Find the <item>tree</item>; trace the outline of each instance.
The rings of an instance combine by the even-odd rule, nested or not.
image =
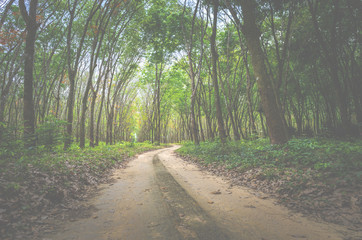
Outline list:
[[[200,77],[202,69],[202,63],[204,56],[204,38],[207,27],[207,21],[204,27],[204,20],[202,16],[202,11],[201,7],[200,0],[198,0],[194,9],[191,22],[191,26],[184,26],[187,19],[186,5],[186,1],[185,0],[183,15],[186,21],[181,21],[182,28],[184,36],[184,42],[186,47],[188,63],[189,67],[188,72],[191,82],[191,92],[190,113],[192,128],[192,134],[195,145],[199,145],[199,132],[198,125],[196,120],[195,111],[195,107],[197,95],[197,91],[200,80]],[[194,46],[197,40],[193,37],[199,37],[195,33],[195,27],[201,30],[200,36],[199,52],[197,64],[195,62],[193,56]],[[200,12],[200,19],[197,18],[197,13]],[[198,27],[194,25],[198,23]],[[185,29],[189,27],[191,29]]]
[[[261,33],[256,21],[257,21],[257,2],[253,0],[248,1],[244,0],[240,2],[242,10],[244,24],[242,25],[237,14],[235,9],[231,5],[230,1],[226,1],[233,18],[238,24],[245,38],[246,44],[251,56],[254,73],[255,74],[261,100],[261,104],[265,115],[267,124],[269,137],[272,144],[282,144],[288,141],[288,134],[280,107],[278,97],[276,94],[276,90],[266,70],[264,53],[261,47],[260,39]]]
[[[98,59],[103,40],[104,39],[105,31],[110,20],[111,15],[113,10],[109,13],[110,7],[110,1],[107,1],[100,12],[98,14],[97,18],[95,22],[95,32],[91,35],[93,35],[90,57],[89,73],[87,82],[85,90],[83,96],[82,101],[82,105],[80,125],[80,141],[79,146],[84,149],[85,145],[85,124],[86,114],[88,106],[88,97],[91,87],[93,90],[93,82],[92,84],[94,72],[97,65],[96,63]],[[90,143],[91,147],[94,147],[93,131],[94,117],[93,112],[91,112],[91,139]],[[100,9],[102,2],[97,5],[96,9]]]
[[[69,91],[67,103],[67,135],[65,139],[64,145],[64,149],[68,149],[72,141],[73,121],[73,116],[75,83],[76,78],[80,62],[80,58],[83,50],[85,40],[88,27],[94,15],[98,10],[100,8],[100,4],[94,3],[86,20],[78,47],[75,53],[75,57],[73,60],[73,54],[74,50],[72,48],[72,41],[74,37],[72,33],[74,20],[76,16],[76,8],[78,5],[78,0],[74,0],[72,7],[68,0],[68,7],[70,16],[69,20],[67,38],[67,60],[69,81],[70,85],[69,87]]]
[[[23,122],[25,127],[24,136],[31,141],[26,146],[34,146],[34,130],[50,119],[59,124],[63,118],[67,121],[64,148],[68,148],[74,138],[83,148],[88,137],[91,147],[104,140],[108,145],[128,138],[137,131],[139,139],[159,142],[190,140],[197,144],[201,141],[220,138],[223,143],[228,137],[237,140],[268,136],[273,144],[285,143],[291,135],[299,136],[303,135],[344,136],[357,135],[362,125],[362,102],[361,63],[359,37],[360,2],[354,0],[308,1],[277,0],[171,1],[162,0],[140,1],[108,0],[72,0],[42,1],[8,0],[0,4],[0,132],[0,138],[9,136],[15,139],[22,137]],[[43,142],[39,134],[36,144],[40,147]],[[58,130],[63,133],[63,125],[58,125]]]
[[[324,37],[319,25],[316,12],[319,4],[318,1],[314,2],[315,1],[308,0],[308,4],[315,33],[317,39],[320,46],[321,52],[326,63],[328,67],[331,80],[335,90],[335,94],[342,124],[344,134],[351,135],[358,135],[358,129],[353,129],[351,121],[348,115],[348,96],[344,87],[339,78],[340,72],[340,66],[338,52],[338,40],[337,33],[338,23],[341,19],[340,14],[341,9],[340,2],[342,1],[336,0],[332,1],[332,5],[333,17],[330,31],[326,31],[330,34],[328,38],[331,41],[327,41]],[[356,109],[358,115],[361,115],[361,109],[358,103]]]
[[[218,125],[219,136],[222,143],[226,143],[226,136],[223,119],[220,99],[218,81],[218,72],[217,61],[218,55],[216,49],[216,39],[218,15],[219,1],[217,0],[213,0],[213,12],[212,33],[210,39],[211,56],[212,64],[212,77],[214,88],[214,96],[215,100],[216,114]]]
[[[159,144],[161,141],[161,93],[163,74],[167,65],[167,61],[171,59],[173,53],[179,48],[182,37],[182,30],[179,23],[182,18],[182,14],[180,6],[175,1],[153,0],[151,6],[147,11],[147,16],[144,25],[145,36],[149,46],[149,61],[154,67],[153,102],[152,131],[154,136],[151,140]],[[170,11],[174,14],[169,14]]]
[[[34,78],[33,74],[34,62],[34,56],[35,48],[36,34],[38,27],[36,19],[36,13],[38,2],[38,0],[31,0],[29,4],[29,13],[27,10],[25,5],[24,0],[19,0],[19,7],[21,11],[21,14],[26,24],[26,32],[27,30],[26,43],[24,53],[24,106],[23,110],[24,122],[24,136],[27,147],[32,147],[36,144],[34,136],[35,130],[35,114],[33,98],[33,82]]]

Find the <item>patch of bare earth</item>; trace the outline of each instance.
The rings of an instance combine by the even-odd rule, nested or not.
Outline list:
[[[345,226],[350,230],[356,233],[361,238],[345,238],[348,239],[362,239],[362,187],[360,183],[349,183],[341,181],[336,177],[330,175],[315,177],[316,173],[309,169],[304,170],[300,174],[301,178],[297,178],[289,175],[284,172],[274,171],[272,177],[268,177],[268,172],[261,168],[256,168],[245,171],[239,171],[236,169],[229,169],[222,165],[216,164],[203,164],[202,161],[190,156],[183,156],[176,154],[185,161],[196,164],[200,169],[225,178],[235,185],[248,187],[252,189],[266,193],[276,198],[278,203],[287,207],[292,210],[299,212],[316,219],[322,219],[325,221]]]

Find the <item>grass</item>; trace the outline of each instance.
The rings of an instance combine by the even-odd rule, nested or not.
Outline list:
[[[279,178],[283,176],[287,179],[292,177],[305,176],[312,172],[313,177],[318,177],[325,178],[329,176],[334,176],[341,180],[351,183],[361,182],[362,178],[362,140],[345,141],[329,139],[313,138],[307,138],[305,139],[292,139],[287,144],[281,145],[271,145],[267,139],[260,139],[252,141],[247,141],[229,142],[223,145],[219,142],[204,142],[197,146],[190,142],[185,143],[178,151],[181,155],[191,156],[196,159],[201,163],[207,165],[212,163],[224,166],[229,169],[233,169],[242,172],[260,167],[265,178],[270,179]]]
[[[52,173],[58,175],[64,175],[81,174],[86,172],[97,175],[103,172],[104,170],[112,168],[127,158],[131,157],[139,153],[150,150],[161,148],[149,143],[133,143],[123,142],[112,145],[107,145],[104,143],[100,143],[100,145],[93,148],[80,149],[77,145],[72,145],[70,149],[66,151],[62,151],[62,145],[57,146],[56,150],[51,152],[39,149],[35,152],[34,151],[22,154],[18,153],[12,155],[15,157],[3,159],[0,164],[1,166],[0,173],[4,173],[10,170],[6,167],[11,165],[19,173],[24,173],[29,168],[35,168],[41,172]],[[19,179],[18,174],[14,174],[14,179]]]
[[[82,149],[74,145],[70,151],[53,154],[45,154],[41,157],[31,161],[33,165],[45,170],[50,169],[59,173],[60,174],[68,174],[76,171],[90,171],[96,174],[101,174],[104,170],[112,168],[123,160],[145,151],[160,148],[149,143],[129,143],[126,142],[113,145],[106,145],[102,142],[98,147]]]
[[[35,149],[27,150],[23,148],[12,148],[0,149],[0,198],[0,220],[2,221],[0,225],[0,234],[9,239],[15,239],[15,234],[29,234],[33,233],[34,223],[33,218],[40,222],[43,216],[51,215],[51,211],[46,211],[54,208],[55,203],[58,207],[60,203],[64,204],[70,208],[78,208],[74,202],[82,199],[89,190],[94,188],[98,183],[106,181],[110,175],[110,170],[116,167],[124,165],[124,161],[130,157],[145,151],[161,148],[165,146],[158,146],[148,143],[132,143],[125,142],[112,145],[107,145],[103,143],[94,148],[90,148],[81,149],[73,144],[70,149],[66,151],[62,150],[62,145],[54,146],[52,150],[47,149],[40,146]]]

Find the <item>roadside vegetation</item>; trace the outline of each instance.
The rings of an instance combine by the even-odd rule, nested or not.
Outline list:
[[[125,167],[127,160],[139,153],[162,147],[147,142],[143,143],[123,142],[112,145],[106,145],[102,141],[98,147],[81,149],[74,144],[67,151],[63,150],[62,145],[41,145],[33,149],[22,148],[21,142],[0,142],[1,147],[0,164],[0,235],[4,239],[29,238],[36,237],[39,232],[46,230],[47,226],[46,221],[53,218],[66,210],[73,212],[82,207],[82,200],[96,188],[97,184],[107,182],[111,170],[117,167]]]
[[[267,139],[232,141],[225,144],[218,142],[204,142],[197,146],[190,142],[185,143],[178,151],[181,156],[196,163],[217,174],[229,177],[234,184],[243,185],[269,193],[277,197],[279,202],[293,209],[320,217],[330,222],[349,225],[358,229],[362,222],[362,191],[361,187],[362,177],[362,140],[345,141],[322,138],[296,138],[283,145],[271,145]]]

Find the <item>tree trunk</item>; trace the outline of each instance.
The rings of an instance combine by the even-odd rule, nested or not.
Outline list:
[[[91,86],[92,82],[91,79],[92,77],[90,76],[87,83],[85,91],[83,96],[82,103],[81,113],[80,126],[80,139],[79,146],[80,148],[84,148],[85,146],[85,122],[86,114],[87,110],[88,96]]]
[[[108,73],[109,69],[107,67],[106,73],[104,79],[104,81],[102,91],[102,95],[100,105],[100,107],[97,120],[96,130],[95,145],[98,146],[99,144],[99,137],[100,125],[102,114],[104,98],[105,98],[105,89],[106,89]]]
[[[202,141],[205,141],[205,138],[203,130],[202,121],[201,108],[200,103],[200,99],[198,102],[198,112],[199,122],[201,137]]]
[[[351,135],[358,135],[358,128],[353,130],[351,120],[348,115],[348,101],[346,91],[345,93],[343,84],[341,84],[339,77],[339,73],[340,71],[339,66],[337,38],[336,34],[337,28],[337,23],[340,17],[340,11],[339,1],[335,0],[333,4],[334,6],[333,12],[334,16],[332,24],[331,32],[330,36],[330,42],[326,41],[323,37],[318,22],[316,14],[316,7],[314,7],[310,0],[308,2],[308,3],[313,25],[317,39],[321,48],[325,60],[329,69],[330,76],[334,87],[341,120],[344,134]],[[357,133],[354,131],[357,130]]]
[[[31,0],[29,9],[29,13],[27,12],[24,0],[20,0],[19,5],[22,15],[26,23],[27,36],[26,37],[26,43],[24,53],[24,64],[25,62],[24,71],[24,106],[23,110],[24,124],[24,138],[26,147],[31,147],[36,145],[35,136],[35,114],[33,98],[33,74],[34,62],[35,44],[37,28],[38,28],[36,20],[36,11],[38,3],[38,0]]]
[[[253,111],[252,98],[251,94],[252,86],[250,73],[248,64],[247,60],[245,56],[243,56],[243,60],[246,68],[247,88],[246,86],[247,92],[247,100],[249,119],[249,126],[251,129],[251,133],[252,135],[256,135],[257,134],[254,117]]]
[[[94,2],[91,10],[84,26],[82,36],[77,49],[75,59],[72,59],[72,51],[71,47],[73,39],[72,38],[72,30],[73,22],[75,17],[76,7],[78,4],[78,0],[75,0],[73,4],[72,9],[69,8],[70,18],[68,27],[67,40],[67,57],[68,71],[70,86],[68,98],[67,103],[68,112],[67,113],[67,135],[65,139],[64,146],[65,150],[69,148],[72,142],[73,117],[74,102],[75,94],[75,78],[76,78],[79,65],[80,58],[82,51],[85,37],[87,32],[88,26],[92,18],[99,8],[101,4],[96,2]]]
[[[213,25],[212,34],[210,38],[211,55],[212,59],[212,77],[214,88],[215,105],[216,109],[216,114],[218,125],[219,136],[222,143],[226,143],[226,136],[222,114],[222,112],[219,93],[218,78],[217,69],[217,57],[218,59],[216,48],[216,39],[217,23],[217,19],[219,3],[218,0],[213,0],[213,14],[214,12],[213,21]]]
[[[245,37],[247,46],[251,54],[253,67],[256,78],[261,100],[262,107],[265,114],[270,140],[272,144],[282,144],[288,141],[288,136],[285,124],[277,98],[273,84],[267,73],[265,63],[265,57],[260,44],[260,38],[261,34],[256,22],[256,16],[255,12],[257,7],[255,1],[247,1],[241,1],[243,12],[244,24],[242,31]]]
[[[155,104],[154,109],[155,107],[154,116],[154,125],[155,129],[154,134],[154,140],[157,145],[161,143],[161,122],[160,95],[161,79],[162,75],[163,68],[163,64],[161,62],[160,67],[156,62],[155,67],[155,73],[156,71],[155,78]]]

